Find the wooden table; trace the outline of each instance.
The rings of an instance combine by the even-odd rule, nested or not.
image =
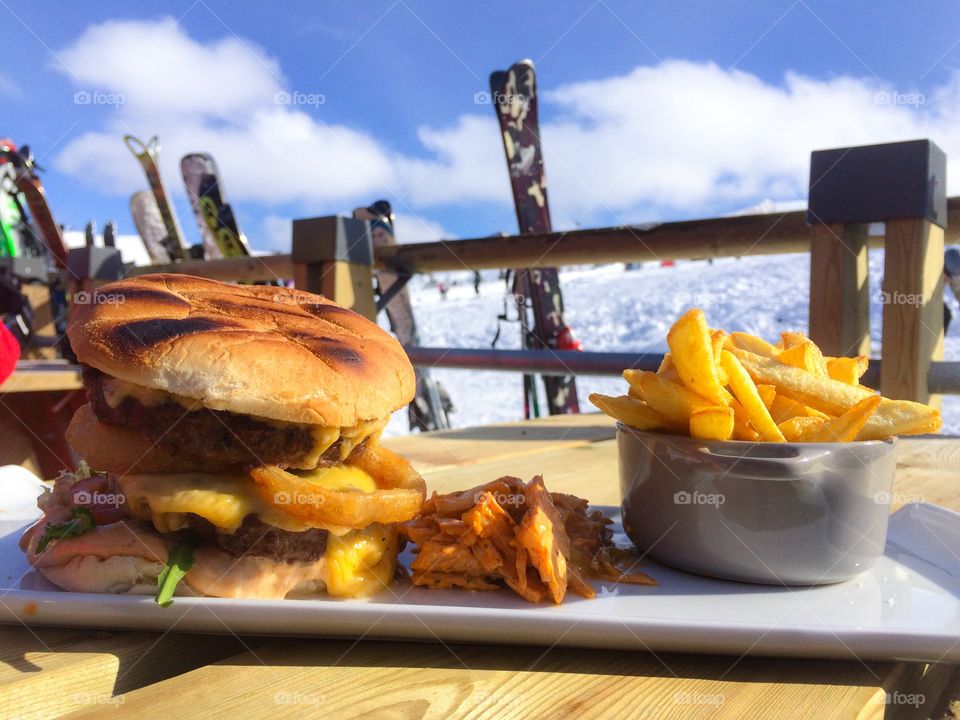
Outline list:
[[[564,717],[873,718],[888,717],[960,717],[960,667],[945,665],[846,662],[583,650],[337,640],[313,640],[86,630],[0,627],[0,716],[96,716],[217,717],[280,716],[438,718],[467,716],[482,718]],[[582,415],[392,439],[385,443],[413,460],[434,490],[447,491],[511,474],[526,478],[541,472],[551,489],[579,494],[598,504],[617,504],[616,455],[611,422],[599,415]],[[960,439],[903,440],[895,485],[896,505],[920,495],[929,501],[960,510]],[[884,705],[885,693],[922,694],[921,706]]]

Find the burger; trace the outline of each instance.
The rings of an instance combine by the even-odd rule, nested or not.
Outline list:
[[[395,577],[398,547],[396,524],[415,517],[424,499],[425,483],[407,461],[378,444],[390,414],[411,401],[415,386],[414,372],[400,344],[376,324],[320,296],[287,288],[227,284],[186,275],[154,274],[107,284],[73,307],[68,336],[81,366],[88,402],[75,413],[67,432],[68,443],[84,461],[77,472],[63,473],[38,501],[44,516],[22,536],[21,545],[31,564],[53,583],[68,591],[155,594],[162,605],[175,593],[234,598],[276,598],[321,593],[339,597],[365,596],[382,590]]]

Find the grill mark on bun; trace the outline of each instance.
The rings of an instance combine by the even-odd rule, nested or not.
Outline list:
[[[141,303],[148,305],[161,305],[180,310],[189,311],[191,307],[190,303],[185,299],[173,293],[166,291],[140,287],[130,287],[123,290],[121,296],[124,303],[132,302]]]
[[[215,318],[202,317],[170,318],[160,318],[130,321],[113,327],[107,330],[108,342],[118,351],[130,353],[145,348],[149,348],[167,341],[188,335],[238,328],[236,324]]]

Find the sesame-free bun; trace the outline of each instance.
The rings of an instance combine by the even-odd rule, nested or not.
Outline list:
[[[415,384],[413,369],[399,342],[373,322],[318,295],[281,287],[236,285],[180,274],[151,274],[106,284],[72,306],[68,336],[79,361],[121,380],[199,400],[208,408],[284,421],[343,427],[387,416],[413,399]]]
[[[95,471],[102,471],[122,475],[151,473],[222,472],[232,469],[229,465],[202,457],[184,457],[167,453],[136,431],[128,428],[104,424],[96,416],[89,403],[80,407],[74,414],[65,434],[68,445]]]

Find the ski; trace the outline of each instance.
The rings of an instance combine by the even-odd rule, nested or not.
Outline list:
[[[15,191],[24,197],[32,223],[25,223],[27,228],[39,230],[41,242],[40,246],[52,260],[55,267],[62,270],[67,268],[67,249],[61,230],[50,209],[44,188],[37,174],[38,169],[29,148],[24,145],[18,150],[11,145],[2,145],[0,152],[13,166]],[[12,196],[19,209],[21,216],[25,218],[25,214],[19,204],[19,200],[14,193]]]
[[[441,386],[432,378],[426,368],[416,368],[416,392],[414,400],[408,407],[408,417],[411,430],[416,429],[423,431],[449,429],[448,410],[452,410],[449,399]],[[419,338],[408,290],[404,287],[391,297],[384,308],[391,328],[403,346],[419,346]],[[354,210],[353,216],[358,219],[370,221],[371,237],[374,247],[396,244],[394,229],[394,216],[390,203],[380,199],[368,207]],[[375,271],[378,294],[383,298],[399,279],[396,274],[380,271]]]
[[[171,260],[178,261],[185,259],[189,254],[177,218],[162,181],[157,160],[160,148],[158,136],[154,136],[146,143],[131,135],[125,135],[124,141],[128,148],[140,163],[146,175],[149,186],[155,198],[157,207],[165,229],[165,235],[163,243]]]
[[[144,244],[152,264],[167,264],[172,261],[166,245],[167,232],[154,195],[151,191],[139,191],[130,198],[130,211],[135,226]]]
[[[508,70],[491,73],[490,80],[492,103],[500,125],[520,232],[526,234],[552,232],[538,123],[536,75],[532,61],[524,60],[514,64]],[[578,346],[564,320],[564,311],[557,268],[517,270],[514,281],[514,292],[520,314],[523,346],[539,349],[572,349]],[[575,378],[571,376],[543,376],[549,414],[577,413],[579,409]],[[530,418],[530,402],[536,403],[536,393],[532,378],[525,376],[525,415]],[[528,300],[533,322],[528,316]]]
[[[181,158],[181,171],[189,198],[199,227],[208,258],[249,256],[250,252],[245,238],[240,232],[232,209],[227,200],[214,158],[207,153],[191,153]]]

